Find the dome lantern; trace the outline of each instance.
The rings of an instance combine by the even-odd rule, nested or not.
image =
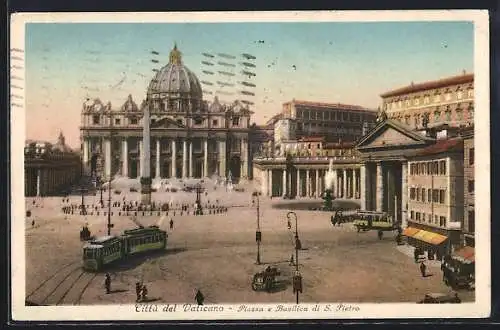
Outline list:
[[[177,46],[175,42],[174,47],[170,53],[169,64],[180,65],[182,65],[182,56],[181,52],[177,49]]]

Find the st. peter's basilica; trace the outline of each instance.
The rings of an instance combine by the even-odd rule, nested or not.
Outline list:
[[[98,99],[90,100],[83,104],[81,133],[83,156],[83,161],[88,172],[106,180],[116,175],[133,178],[139,177],[141,173],[143,112],[146,106],[150,108],[151,117],[151,178],[201,178],[216,175],[226,178],[230,171],[233,178],[248,178],[251,172],[249,141],[251,112],[248,107],[237,100],[230,104],[222,104],[217,97],[211,102],[203,101],[203,92],[197,76],[183,64],[181,53],[175,45],[170,54],[168,64],[159,70],[149,84],[145,100],[138,105],[130,95],[121,107],[115,110],[109,102],[105,104]]]

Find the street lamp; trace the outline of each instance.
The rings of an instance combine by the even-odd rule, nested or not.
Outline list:
[[[111,234],[111,228],[113,228],[113,224],[111,222],[111,180],[111,174],[109,179],[108,194],[108,214],[107,233],[109,237]],[[101,191],[102,193],[102,190]]]
[[[298,221],[296,213],[291,211],[287,213],[287,217],[289,225],[290,225],[291,218],[289,217],[293,216],[295,219],[295,260],[296,268],[295,273],[293,277],[293,291],[296,295],[296,302],[298,305],[299,301],[299,292],[302,293],[302,277],[299,271],[299,269],[298,251],[302,248],[300,240],[298,236]]]
[[[260,229],[260,203],[259,196],[257,192],[255,192],[251,195],[253,199],[252,202],[255,206],[256,203],[257,217],[257,224],[256,235],[257,251],[257,255],[256,264],[259,265],[261,264],[260,255],[260,245],[262,237],[262,235]]]

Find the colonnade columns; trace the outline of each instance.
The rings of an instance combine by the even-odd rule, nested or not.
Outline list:
[[[155,172],[155,176],[156,178],[160,178],[161,177],[160,172],[160,162],[161,152],[160,147],[161,149],[160,141],[159,137],[156,141],[156,161],[155,168],[156,168]]]
[[[344,199],[348,197],[347,194],[347,185],[348,181],[347,176],[347,171],[345,168],[343,171],[343,197]]]
[[[314,195],[316,198],[319,197],[319,170],[316,170],[315,173],[315,193]]]
[[[282,194],[283,196],[287,195],[287,182],[288,180],[287,171],[285,168],[283,171],[283,181],[282,179],[283,189]]]
[[[204,155],[203,172],[203,177],[207,177],[209,176],[208,171],[208,141],[206,138],[204,141]]]
[[[242,166],[241,170],[241,174],[242,178],[247,178],[248,176],[248,141],[245,139],[241,139],[241,166]]]
[[[193,143],[191,140],[189,143],[189,176],[190,178],[193,177]]]
[[[300,173],[300,169],[297,169],[297,193],[296,195],[297,197],[301,197],[302,194]]]
[[[383,211],[384,191],[383,180],[383,169],[382,165],[379,161],[376,166],[376,211],[381,212]]]
[[[407,178],[408,172],[408,166],[407,162],[403,162],[402,165],[402,177],[401,198],[401,205],[402,211],[401,213],[402,217],[401,222],[401,226],[403,229],[407,227],[407,223],[408,213],[407,206],[408,186],[408,182]]]
[[[262,170],[261,173],[261,191],[263,196],[267,196],[268,194],[268,179],[269,181],[268,174],[268,170]]]
[[[138,177],[140,177],[142,172],[143,162],[143,144],[142,140],[140,141],[139,142],[139,173]]]
[[[107,139],[103,142],[105,142],[105,174],[106,180],[109,180],[111,176],[111,140],[109,139]]]
[[[176,157],[177,159],[176,150],[176,141],[174,140],[172,140],[172,144],[171,149],[172,149],[171,158],[171,176],[172,178],[176,178],[177,171],[176,166]]]
[[[306,197],[309,198],[310,196],[310,171],[308,168],[306,171]]]
[[[128,176],[128,145],[126,137],[122,142],[122,175],[126,177]]]
[[[271,170],[266,170],[267,173],[268,171],[268,192],[269,196],[273,197],[273,182],[272,184],[273,178],[273,171]]]
[[[334,197],[337,198],[338,196],[338,180],[337,169],[333,170],[333,183],[332,192]]]
[[[223,177],[226,177],[226,141],[219,141],[219,175]]]
[[[356,169],[353,170],[353,175],[354,187],[353,192],[354,198],[358,199],[360,194],[359,192],[358,175],[357,176],[358,170]]]
[[[184,140],[183,143],[183,152],[182,165],[183,163],[182,170],[182,177],[185,178],[186,178],[188,173],[187,171],[188,167],[187,148],[187,140]]]
[[[41,191],[42,193],[41,186],[41,177],[42,173],[41,169],[37,169],[36,188],[36,194],[37,196],[41,196]]]

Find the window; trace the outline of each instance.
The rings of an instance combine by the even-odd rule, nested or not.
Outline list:
[[[115,125],[120,125],[121,123],[121,122],[120,118],[115,118]]]
[[[438,203],[439,201],[439,190],[435,189],[434,189],[432,193],[432,200],[434,203]]]
[[[412,219],[413,220],[415,215],[413,209],[410,213],[410,219]]]
[[[98,115],[94,115],[93,118],[93,123],[94,125],[98,125],[100,122],[100,116]]]
[[[429,96],[425,96],[424,99],[424,104],[429,104],[430,101]]]
[[[446,161],[444,160],[440,161],[439,162],[439,175],[446,175]]]
[[[439,219],[439,224],[441,227],[445,227],[446,225],[446,217],[442,216],[440,216]]]
[[[195,125],[202,125],[203,123],[203,119],[199,117],[194,118],[194,121]]]
[[[472,211],[468,211],[468,228],[467,228],[469,233],[474,233],[475,231],[475,213],[472,209]]]
[[[449,110],[445,112],[446,120],[447,121],[451,121],[451,110],[450,112]]]
[[[470,148],[469,151],[469,165],[474,165],[474,148]]]
[[[232,121],[232,125],[235,126],[239,126],[239,117],[234,117]]]
[[[416,220],[419,221],[421,220],[420,214],[421,216],[420,212],[416,212]]]
[[[474,191],[474,180],[468,180],[468,191],[469,193],[473,193]]]
[[[218,127],[218,120],[214,119],[213,121],[212,119],[212,126],[216,127],[217,125]]]
[[[132,118],[131,117],[130,122],[132,125],[137,125],[138,123],[138,119],[136,118]]]
[[[450,101],[451,99],[451,93],[447,92],[449,93],[446,93],[445,98],[446,101]]]
[[[462,121],[463,119],[463,111],[459,109],[457,109],[456,112],[456,120],[458,121]]]
[[[428,223],[432,224],[433,220],[432,214],[428,214]]]
[[[418,106],[420,102],[420,99],[419,98],[415,98],[414,103],[414,105]]]
[[[434,101],[435,103],[439,103],[441,98],[439,94],[438,94],[434,96]]]
[[[440,119],[441,114],[440,111],[435,111],[434,114],[434,122],[438,122]]]
[[[425,202],[426,198],[426,189],[424,188],[422,188],[421,193],[421,201],[424,202]]]
[[[420,201],[420,196],[421,196],[420,192],[420,188],[416,188],[416,200],[419,201]]]
[[[439,218],[436,214],[434,217],[434,224],[437,225],[439,221]]]
[[[415,200],[415,188],[410,188],[410,200]]]
[[[427,200],[430,204],[432,201],[432,190],[430,189],[428,189],[427,194]]]
[[[444,204],[445,202],[445,190],[439,190],[439,203]]]

